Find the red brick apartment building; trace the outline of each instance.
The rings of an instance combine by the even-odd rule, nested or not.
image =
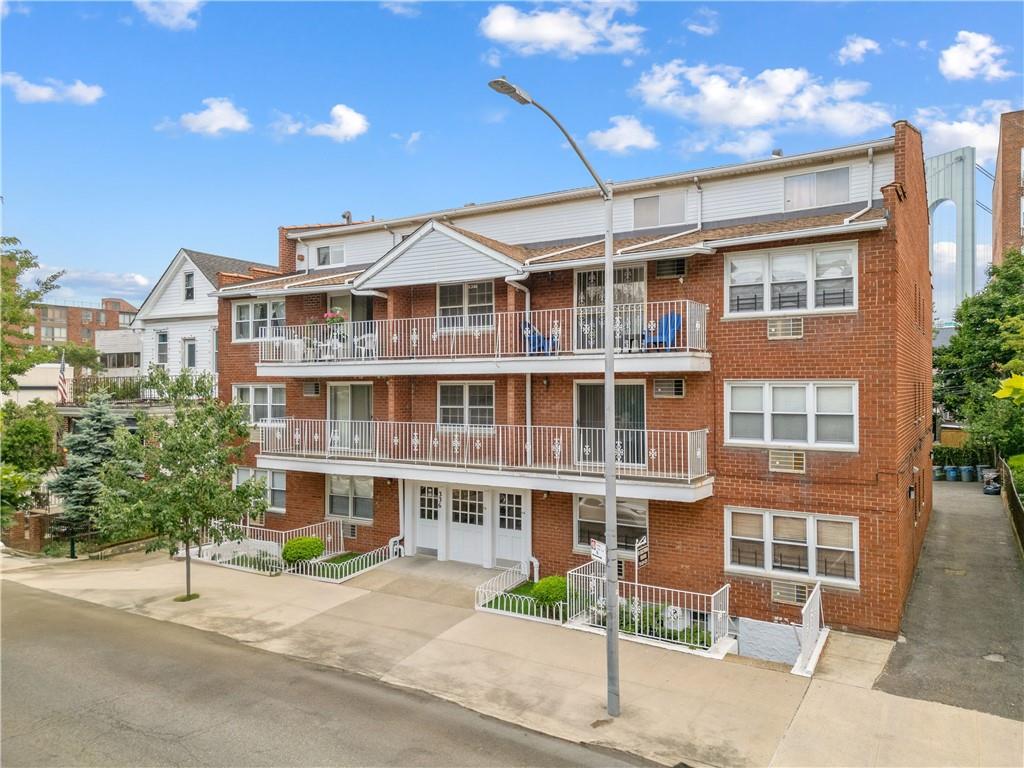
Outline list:
[[[651,560],[640,576],[645,583],[706,593],[731,584],[731,613],[759,619],[798,619],[804,588],[821,581],[828,624],[886,636],[896,633],[930,513],[931,313],[927,208],[920,132],[901,120],[888,138],[829,150],[615,184],[615,219],[618,514],[626,577],[634,577],[630,553],[637,536],[649,537]],[[401,536],[406,551],[493,567],[511,563],[559,574],[588,560],[588,539],[603,536],[602,202],[593,189],[578,189],[381,221],[280,228],[278,277],[221,276],[219,322],[219,395],[248,404],[254,425],[244,478],[257,471],[267,479],[270,510],[257,525],[286,530],[329,519],[343,519],[347,548],[364,552]]]
[[[993,188],[993,225],[992,250],[993,263],[1000,264],[1006,251],[1021,248],[1024,237],[1024,110],[1003,113],[1000,117],[999,140]]]
[[[32,343],[39,345],[55,345],[64,343],[69,341],[84,346],[95,346],[95,331],[100,330],[114,330],[128,327],[139,309],[122,299],[104,297],[98,305],[52,302],[42,303],[35,305],[34,339]]]

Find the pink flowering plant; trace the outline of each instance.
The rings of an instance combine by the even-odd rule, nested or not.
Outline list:
[[[327,324],[332,325],[340,324],[346,322],[348,318],[344,312],[327,310],[323,315],[323,319]]]

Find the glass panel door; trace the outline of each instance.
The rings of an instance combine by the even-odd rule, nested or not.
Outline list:
[[[617,311],[616,335],[615,346],[620,349],[639,348],[640,338],[643,330],[646,295],[646,271],[644,265],[636,266],[616,267],[614,274],[613,302],[616,307],[623,305],[640,305]],[[576,272],[576,351],[596,351],[604,348],[604,273],[601,269]]]
[[[337,450],[372,450],[374,443],[372,419],[372,384],[338,384],[329,386],[328,409],[330,448]]]
[[[633,464],[645,464],[646,445],[644,399],[644,384],[617,384],[615,390],[616,463]],[[603,462],[604,454],[604,388],[603,384],[579,383],[577,387],[577,461],[581,463]]]

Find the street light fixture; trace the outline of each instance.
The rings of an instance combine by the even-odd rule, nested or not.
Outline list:
[[[615,422],[614,332],[613,208],[611,187],[597,174],[573,138],[554,115],[530,97],[526,91],[502,77],[490,81],[489,86],[495,91],[511,98],[519,104],[535,106],[557,126],[597,184],[605,205],[604,270],[604,451],[606,570],[605,600],[606,604],[607,674],[607,711],[610,716],[619,716],[620,709],[618,642],[618,560],[617,505],[615,464],[616,454]]]

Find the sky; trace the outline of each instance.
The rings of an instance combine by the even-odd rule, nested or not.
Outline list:
[[[927,154],[973,144],[980,163],[993,167],[999,112],[1022,108],[1024,3],[605,3],[405,2],[357,3],[150,2],[52,3],[1,0],[3,234],[19,237],[47,269],[67,269],[58,297],[89,301],[108,295],[141,301],[180,246],[275,264],[278,225],[337,221],[347,209],[360,221],[587,185],[589,177],[552,125],[536,110],[516,104],[487,88],[488,79],[505,74],[561,118],[605,178],[621,180],[765,157],[777,146],[789,154],[888,135],[893,119],[908,118],[925,132]]]

